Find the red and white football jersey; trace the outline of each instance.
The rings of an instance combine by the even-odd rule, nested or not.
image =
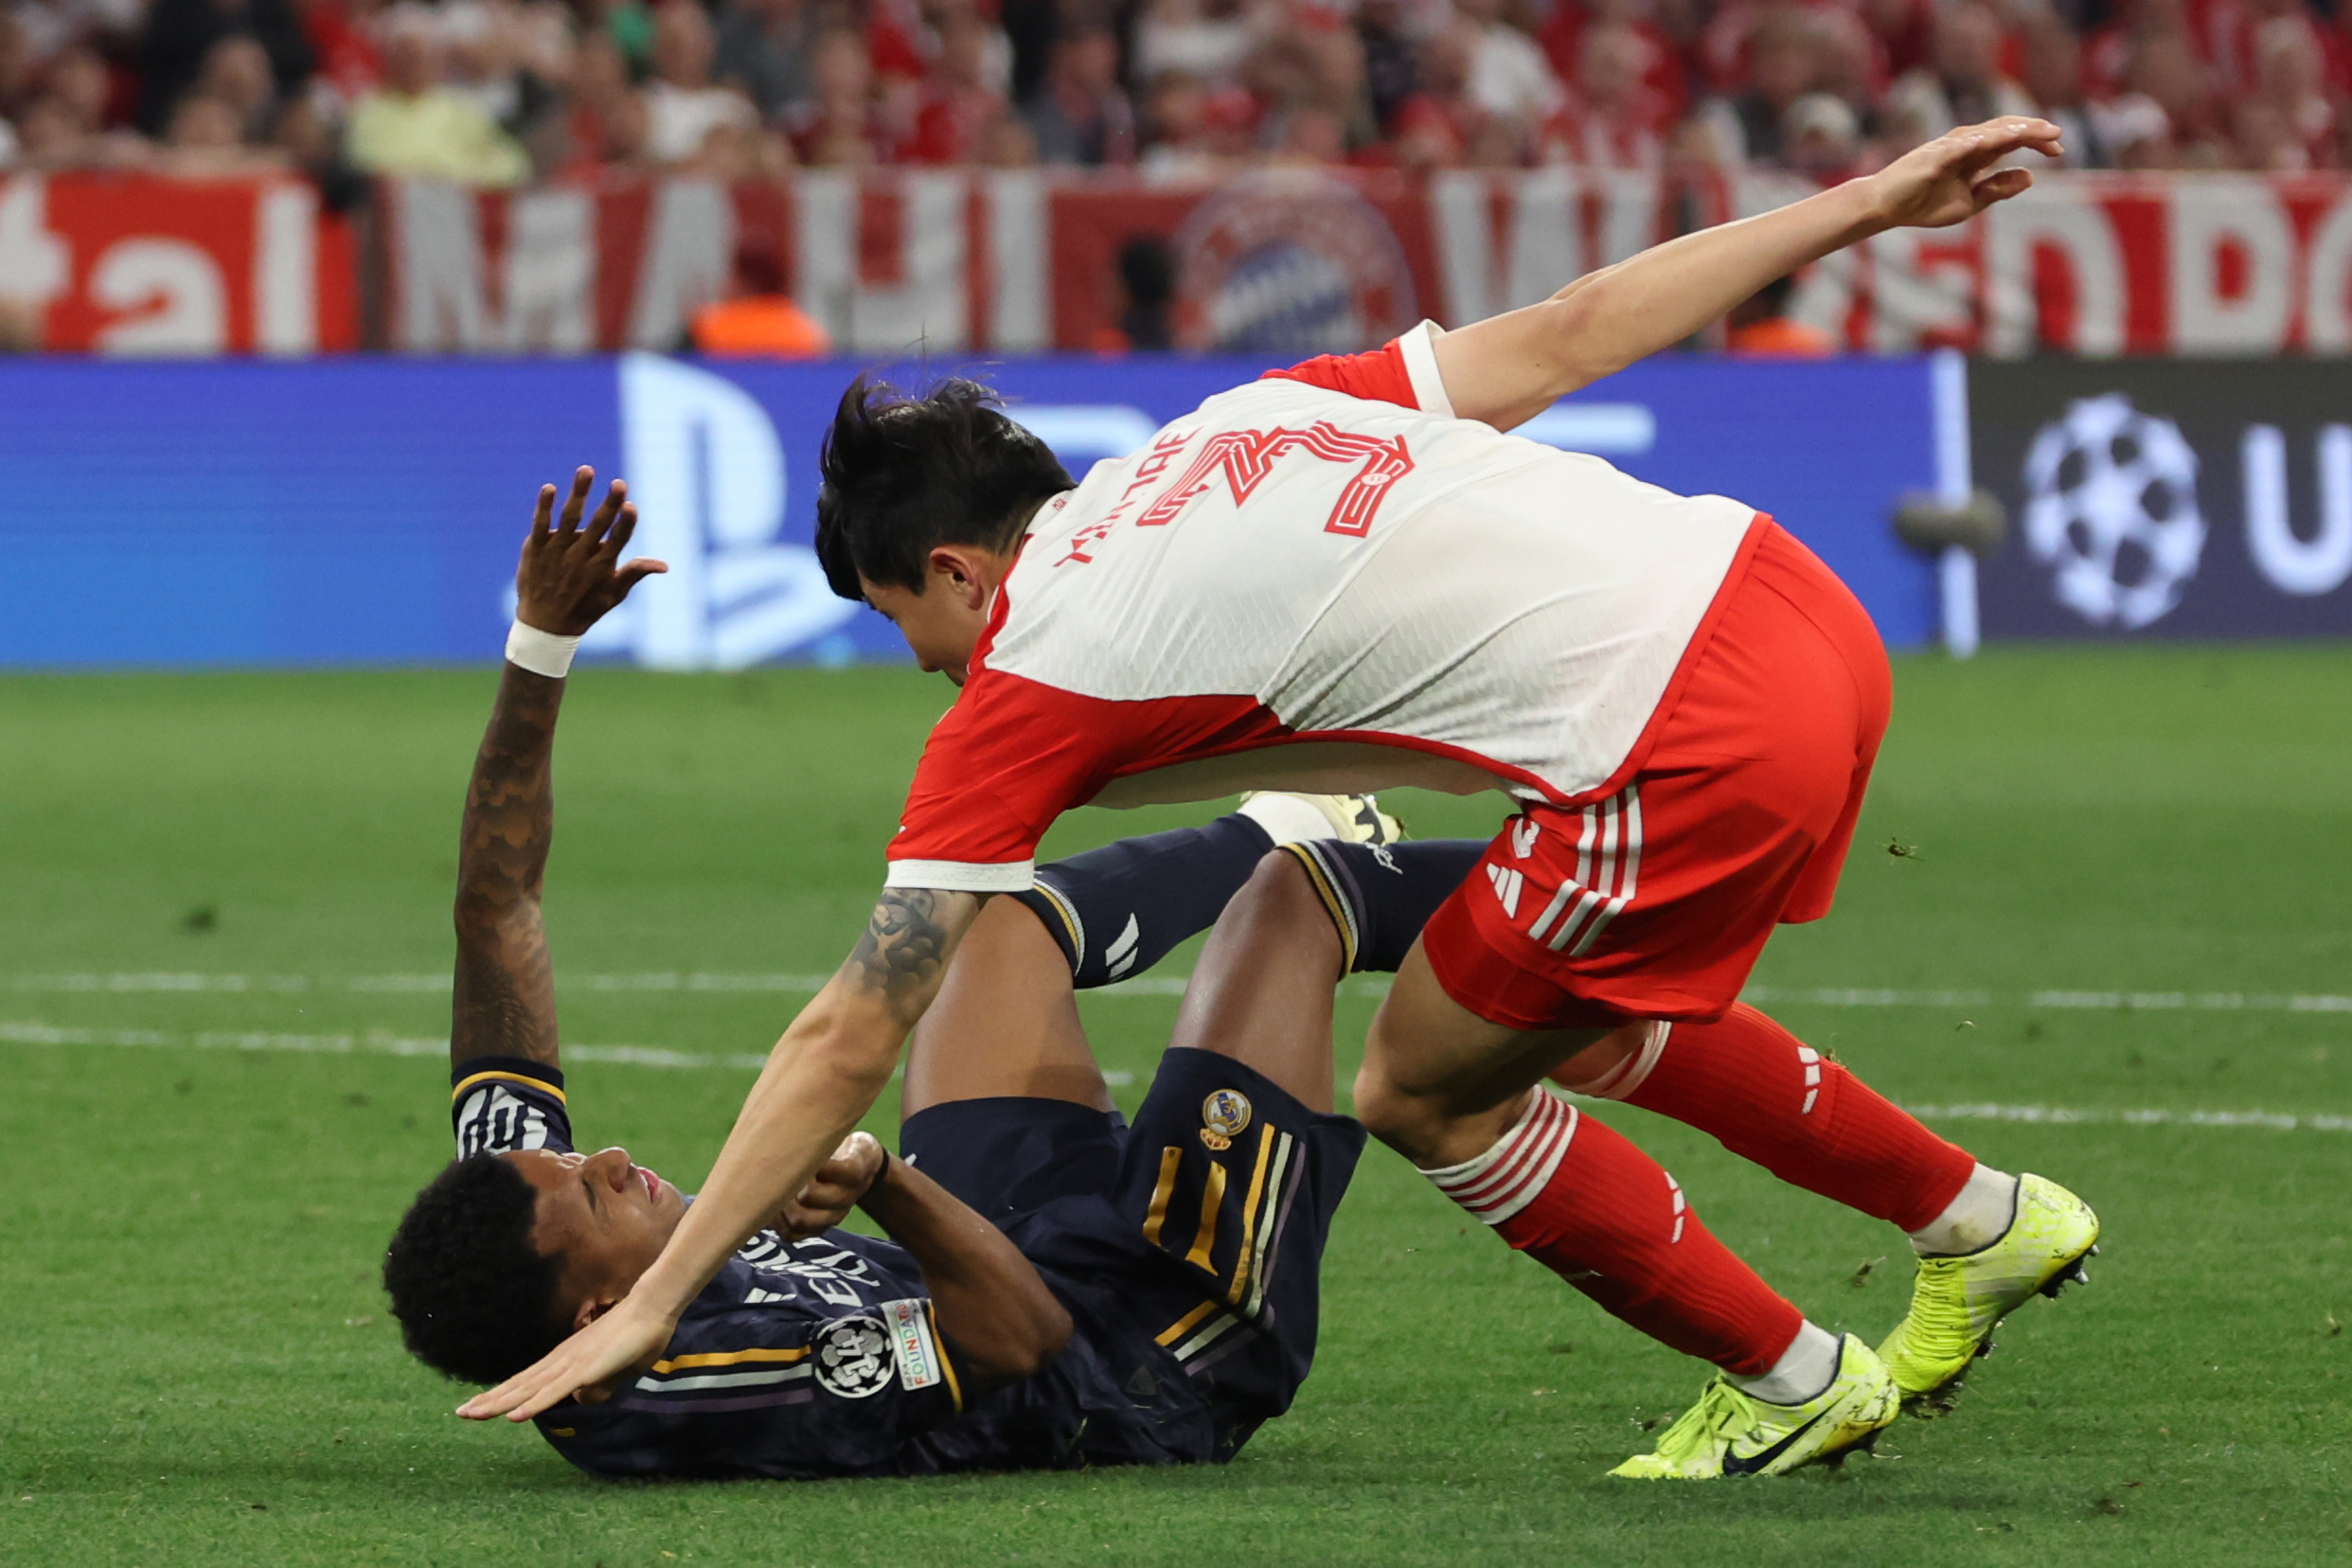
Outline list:
[[[1372,354],[1316,360],[1217,396],[1042,509],[998,596],[964,690],[929,738],[890,856],[889,884],[1000,893],[1030,885],[1034,847],[1055,818],[1077,805],[1208,799],[1243,788],[1360,790],[1412,784],[1466,793],[1496,786],[1520,798],[1565,804],[1620,788],[1684,655],[1734,569],[1757,514],[1724,497],[1686,498],[1629,477],[1599,458],[1562,452],[1452,416],[1427,323]]]

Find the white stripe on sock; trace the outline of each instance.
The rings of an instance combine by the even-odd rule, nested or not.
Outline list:
[[[1672,1025],[1669,1021],[1652,1021],[1646,1026],[1641,1049],[1597,1078],[1583,1084],[1560,1084],[1568,1092],[1588,1097],[1625,1101],[1640,1088],[1656,1066],[1668,1042]]]
[[[1573,1140],[1577,1114],[1574,1108],[1540,1088],[1532,1093],[1528,1110],[1496,1144],[1469,1162],[1423,1172],[1438,1189],[1489,1226],[1500,1225],[1525,1207],[1547,1185]]]

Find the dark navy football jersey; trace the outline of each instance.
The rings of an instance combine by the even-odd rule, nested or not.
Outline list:
[[[536,1418],[543,1434],[566,1459],[596,1475],[808,1478],[1134,1463],[1203,1462],[1218,1455],[1214,1420],[1169,1353],[1119,1319],[1100,1290],[1040,1270],[1075,1318],[1071,1345],[1042,1373],[982,1395],[966,1391],[953,1350],[941,1336],[916,1261],[898,1244],[837,1229],[794,1243],[769,1230],[752,1237],[687,1309],[662,1358],[599,1405],[565,1404]],[[520,1060],[478,1059],[454,1073],[453,1114],[459,1156],[531,1149],[572,1149],[572,1131],[560,1071]]]

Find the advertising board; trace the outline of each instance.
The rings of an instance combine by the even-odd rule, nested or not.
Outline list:
[[[896,632],[872,613],[830,596],[811,549],[819,439],[856,365],[694,362],[640,354],[549,360],[319,359],[304,363],[0,361],[0,666],[309,666],[491,661],[502,648],[515,552],[536,487],[584,462],[629,478],[643,517],[636,547],[671,564],[598,630],[588,654],[661,668],[733,668],[783,659],[903,658]],[[1558,405],[1524,429],[1533,439],[1596,454],[1671,490],[1731,494],[1782,518],[1856,588],[1894,647],[1921,644],[1934,630],[1930,568],[1897,546],[1884,521],[1896,493],[1934,482],[1929,375],[1917,359],[1770,364],[1667,358],[1642,365]],[[1079,476],[1092,462],[1140,447],[1160,424],[1268,366],[1264,360],[1072,359],[974,365]]]
[[[197,181],[119,172],[20,173],[0,173],[0,304],[34,312],[43,348],[136,358],[252,353],[291,356],[355,348],[360,342],[360,307],[353,225],[347,217],[325,212],[311,182],[286,175]]]
[[[2007,541],[1978,571],[1980,616],[1987,637],[2282,637],[2352,633],[2352,366],[2321,361],[2041,362],[1973,365],[1969,393],[1974,478],[2007,506]]]

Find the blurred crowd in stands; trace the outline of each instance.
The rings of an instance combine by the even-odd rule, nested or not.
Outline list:
[[[1541,166],[1770,168],[1828,180],[1863,170],[1951,126],[2006,113],[2041,113],[2064,125],[2071,164],[2086,168],[2310,170],[2352,164],[2352,0],[2333,15],[2301,0],[0,0],[0,167],[146,169],[199,177],[278,169],[309,170],[333,198],[378,173],[421,174],[494,187],[621,170],[676,169],[735,179],[808,167],[1081,165],[1181,180],[1269,164],[1426,169]]]

